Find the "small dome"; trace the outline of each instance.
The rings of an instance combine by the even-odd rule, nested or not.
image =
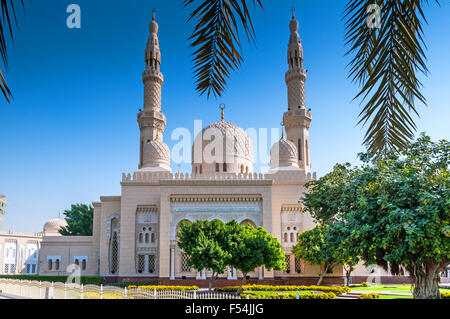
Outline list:
[[[60,229],[64,227],[68,226],[68,225],[65,219],[59,218],[55,219],[53,219],[46,222],[43,229],[45,235],[60,235],[59,232]]]
[[[166,143],[156,140],[151,140],[143,145],[143,159],[144,159],[142,168],[161,168],[165,170],[170,170],[170,150]]]
[[[196,171],[199,173],[252,173],[253,169],[253,151],[252,144],[250,139],[243,129],[231,123],[222,120],[211,124],[204,128],[200,134],[195,139],[192,152],[193,174],[196,166],[201,165],[201,169]],[[226,163],[226,169],[224,169],[224,163]]]
[[[284,167],[292,166],[293,167],[298,167],[298,152],[296,146],[290,141],[284,138],[281,139],[271,147],[271,168]]]

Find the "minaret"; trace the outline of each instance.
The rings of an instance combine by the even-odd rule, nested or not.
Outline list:
[[[140,154],[139,169],[148,168],[156,168],[152,170],[170,170],[170,152],[167,146],[163,141],[163,135],[166,124],[166,117],[161,111],[161,93],[164,80],[163,74],[160,72],[161,58],[158,36],[158,25],[155,20],[155,11],[153,11],[153,18],[149,26],[150,34],[145,52],[145,61],[146,67],[143,73],[144,95],[144,104],[143,108],[138,115],[138,120],[140,131]]]
[[[287,54],[289,69],[286,73],[285,78],[287,86],[288,96],[288,112],[284,113],[283,120],[287,135],[287,139],[296,145],[298,152],[298,161],[299,167],[309,173],[311,166],[309,152],[309,130],[311,119],[311,112],[306,110],[305,93],[306,72],[303,68],[303,49],[298,31],[299,29],[299,23],[295,17],[295,12],[293,9],[292,19],[289,25],[290,31],[290,37]]]

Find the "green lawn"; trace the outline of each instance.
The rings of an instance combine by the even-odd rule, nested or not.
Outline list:
[[[368,287],[352,287],[352,292],[353,290],[360,291],[374,291],[374,292],[378,291],[382,292],[383,291],[388,292],[407,293],[411,293],[411,285],[409,284],[403,284],[401,285],[376,285]]]

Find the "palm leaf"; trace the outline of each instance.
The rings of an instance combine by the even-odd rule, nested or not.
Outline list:
[[[243,61],[240,51],[241,45],[239,34],[242,27],[246,36],[249,41],[254,41],[255,33],[246,0],[204,0],[200,1],[190,0],[184,0],[184,7],[197,5],[191,13],[188,22],[191,20],[196,20],[196,25],[192,34],[188,40],[191,41],[190,46],[197,49],[193,52],[194,72],[194,76],[196,80],[196,90],[202,95],[207,93],[208,99],[212,92],[215,97],[220,96],[224,92],[227,80],[230,78],[231,72],[237,70]],[[261,0],[253,0],[254,6],[258,5],[262,8]]]
[[[8,60],[7,49],[6,36],[8,32],[13,42],[14,41],[13,28],[12,30],[13,23],[10,17],[14,17],[14,23],[17,27],[17,21],[14,3],[18,1],[8,0],[0,0],[1,9],[0,24],[0,54],[6,71],[8,67]],[[2,70],[0,70],[0,88],[5,98],[9,103],[11,97],[12,99],[12,94],[8,86],[4,76]],[[23,0],[20,0],[20,4],[24,7]]]
[[[412,114],[419,115],[414,102],[418,101],[426,105],[426,99],[421,93],[422,84],[417,77],[420,73],[427,75],[425,48],[422,25],[426,20],[422,9],[427,0],[353,0],[348,3],[343,14],[346,20],[346,44],[350,47],[347,54],[354,55],[349,64],[350,69],[349,77],[361,86],[360,92],[356,95],[355,99],[359,98],[365,103],[359,116],[359,125],[368,126],[365,136],[364,143],[372,154],[379,153],[384,153],[390,150],[400,151],[405,149],[413,138],[416,130],[416,126]],[[369,5],[374,3],[381,7],[381,25],[379,29],[372,29],[367,26],[367,9]]]

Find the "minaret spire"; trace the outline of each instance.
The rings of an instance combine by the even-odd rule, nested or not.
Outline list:
[[[149,36],[145,52],[145,69],[142,76],[144,87],[144,106],[138,115],[138,122],[141,133],[140,142],[140,160],[139,169],[150,167],[162,167],[170,169],[170,153],[167,146],[163,142],[163,135],[166,124],[166,118],[162,111],[161,94],[164,81],[164,75],[160,72],[161,60],[161,54],[158,33],[159,27],[156,21],[156,10],[153,8],[153,13],[152,20],[149,25]],[[160,157],[164,153],[164,162],[162,165]]]
[[[306,110],[305,93],[306,72],[303,68],[303,49],[299,33],[299,23],[295,16],[295,8],[292,8],[292,18],[289,24],[290,34],[287,56],[288,64],[289,68],[285,76],[288,94],[288,111],[284,113],[283,121],[287,139],[296,145],[298,152],[298,166],[306,171],[304,172],[309,172],[311,167],[309,156],[309,130],[311,119],[311,112]]]
[[[289,70],[286,74],[286,83],[288,87],[288,105],[290,110],[301,108],[305,108],[305,90],[306,72],[303,68],[303,49],[298,31],[299,29],[299,23],[295,17],[295,9],[292,10],[292,19],[289,24],[290,32],[290,36],[287,56],[288,60]]]

